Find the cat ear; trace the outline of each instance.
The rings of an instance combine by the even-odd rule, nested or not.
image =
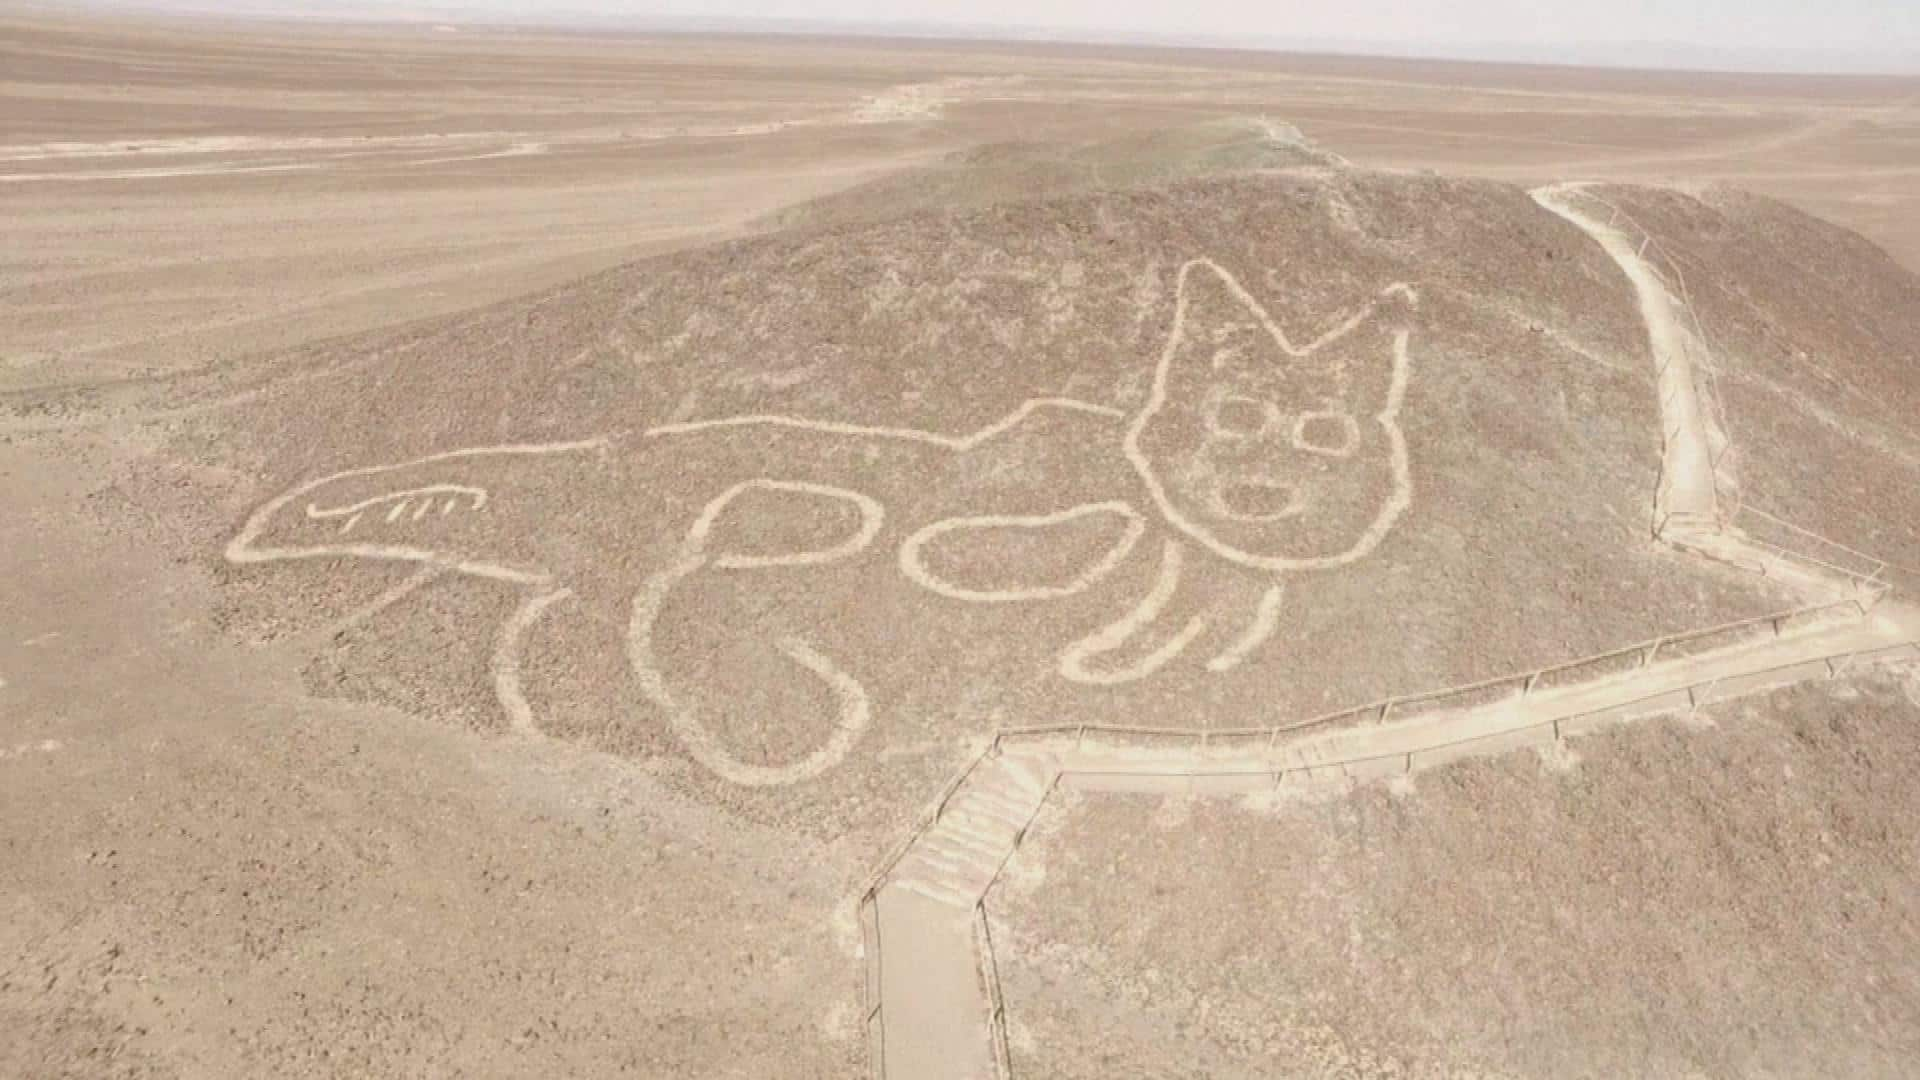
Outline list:
[[[1417,294],[1407,285],[1394,285],[1382,291],[1362,314],[1351,331],[1328,345],[1323,356],[1341,387],[1342,402],[1354,417],[1390,417],[1397,413],[1406,384],[1408,361],[1406,351],[1409,331],[1417,303]]]
[[[1171,372],[1203,377],[1212,372],[1254,371],[1273,363],[1270,321],[1258,304],[1229,273],[1209,260],[1194,260],[1184,265],[1179,274],[1176,322],[1168,347],[1168,362]]]
[[[1179,274],[1176,319],[1162,364],[1168,390],[1175,396],[1198,394],[1201,384],[1238,383],[1254,376],[1268,398],[1305,409],[1323,401],[1357,416],[1386,416],[1397,410],[1397,398],[1404,386],[1404,336],[1418,302],[1416,291],[1402,283],[1388,287],[1364,304],[1338,316],[1311,337],[1295,342],[1231,273],[1207,258],[1186,262]]]

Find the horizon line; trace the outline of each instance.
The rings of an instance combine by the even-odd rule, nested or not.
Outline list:
[[[310,24],[382,25],[456,31],[469,27],[576,31],[594,28],[638,33],[713,34],[719,36],[823,37],[1010,45],[1054,45],[1304,56],[1361,60],[1407,61],[1699,75],[1834,78],[1920,78],[1920,49],[1879,51],[1778,47],[1723,48],[1693,42],[1619,39],[1558,45],[1541,42],[1494,41],[1425,44],[1415,41],[1360,38],[1293,38],[1064,26],[1031,26],[938,20],[861,20],[829,17],[701,16],[552,9],[530,12],[440,9],[424,5],[365,3],[335,4],[242,2],[230,6],[187,0],[28,0],[23,12],[43,11]]]

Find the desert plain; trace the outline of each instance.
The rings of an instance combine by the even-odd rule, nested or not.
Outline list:
[[[1903,1075],[1920,1056],[1920,652],[1912,647],[1920,533],[1920,80],[1585,70],[1211,50],[106,16],[0,9],[0,1074],[26,1077]]]

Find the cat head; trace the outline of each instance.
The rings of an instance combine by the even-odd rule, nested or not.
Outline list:
[[[1145,407],[1134,418],[1126,438],[1127,455],[1167,521],[1197,542],[1235,563],[1271,571],[1327,568],[1351,562],[1375,548],[1408,506],[1412,493],[1406,446],[1397,420],[1411,372],[1406,329],[1418,298],[1411,287],[1397,284],[1311,342],[1296,346],[1232,275],[1210,260],[1198,259],[1180,268],[1174,321]]]

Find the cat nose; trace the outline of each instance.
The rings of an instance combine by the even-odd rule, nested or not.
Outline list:
[[[1230,515],[1237,519],[1251,521],[1273,521],[1297,515],[1306,509],[1307,499],[1305,490],[1294,485],[1258,480],[1233,482],[1224,486],[1219,493],[1221,502]]]

